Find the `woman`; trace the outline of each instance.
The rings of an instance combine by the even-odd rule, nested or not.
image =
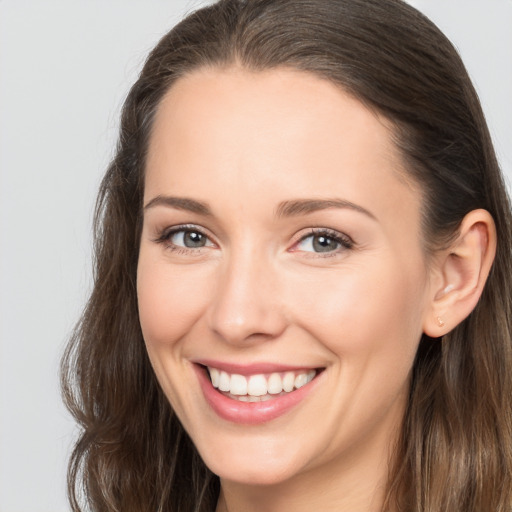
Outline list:
[[[165,36],[151,53],[124,106],[118,151],[102,183],[96,214],[96,273],[93,293],[63,361],[65,400],[83,429],[70,463],[69,484],[72,508],[78,510],[81,489],[91,510],[261,511],[302,510],[399,511],[508,511],[511,507],[511,229],[510,206],[478,99],[455,49],[431,22],[400,0],[254,0],[225,0],[193,13]]]

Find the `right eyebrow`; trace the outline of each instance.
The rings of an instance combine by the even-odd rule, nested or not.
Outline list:
[[[181,197],[168,196],[158,195],[150,200],[144,207],[144,211],[157,206],[164,206],[187,211],[205,216],[212,216],[211,210],[207,204],[193,199]]]

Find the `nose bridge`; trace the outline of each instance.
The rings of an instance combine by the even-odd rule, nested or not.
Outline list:
[[[278,301],[279,295],[279,282],[276,275],[276,270],[270,258],[262,251],[247,244],[243,247],[232,251],[223,261],[222,270],[219,274],[218,290],[213,299],[210,308],[209,320],[211,329],[229,343],[235,343],[276,338],[285,329],[286,323],[284,313],[279,307]]]

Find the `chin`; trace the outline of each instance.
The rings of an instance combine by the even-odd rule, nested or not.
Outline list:
[[[211,444],[204,449],[199,446],[199,452],[205,463],[212,472],[224,480],[246,485],[273,485],[282,483],[292,478],[302,471],[304,464],[304,451],[300,461],[296,455],[301,451],[299,446],[291,450],[282,449],[282,440],[277,443],[281,446],[273,446],[272,442],[260,440],[256,442],[248,440],[239,444],[235,442],[227,446],[223,443],[216,443],[214,448]]]
[[[219,476],[221,480],[233,482],[243,485],[252,486],[269,486],[281,484],[296,475],[297,471],[297,467],[287,467],[283,465],[282,461],[278,464],[258,464],[257,468],[255,464],[248,464],[246,460],[244,466],[233,465],[230,468],[223,464],[214,464],[209,465],[209,469],[214,473]]]

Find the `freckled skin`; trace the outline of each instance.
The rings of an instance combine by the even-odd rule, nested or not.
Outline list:
[[[399,174],[404,173],[386,123],[333,85],[309,74],[285,69],[254,73],[238,69],[198,71],[180,79],[168,92],[158,110],[148,156],[145,195],[145,205],[158,195],[188,198],[208,204],[211,216],[160,205],[145,211],[138,270],[138,293],[141,324],[148,352],[160,384],[207,465],[221,477],[223,491],[219,509],[227,502],[236,510],[284,510],[291,502],[295,510],[334,510],[379,510],[387,460],[403,416],[411,369],[431,297],[420,232],[420,195]],[[244,364],[266,362],[325,368],[314,392],[285,415],[262,425],[239,425],[219,418],[207,405],[191,362],[199,357]],[[370,212],[371,216],[350,208],[330,208],[288,217],[274,216],[281,201],[310,199],[344,199]],[[315,252],[310,228],[321,228],[350,238],[353,247],[334,244],[334,251]],[[183,247],[183,233],[156,242],[165,230],[186,224],[207,236],[208,244],[197,248]]]

